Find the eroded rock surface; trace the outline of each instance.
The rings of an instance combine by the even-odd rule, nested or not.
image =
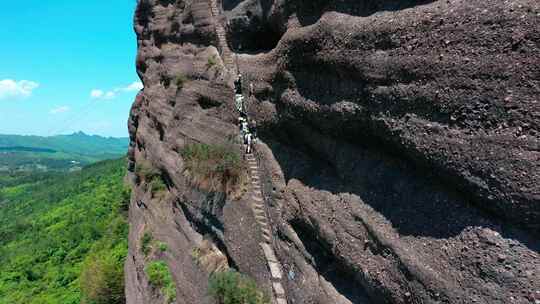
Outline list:
[[[207,236],[227,259],[229,265],[255,278],[260,287],[270,293],[271,279],[259,244],[262,240],[247,197],[234,201],[221,194],[197,190],[187,182],[180,151],[185,144],[197,142],[219,144],[237,133],[232,86],[232,72],[224,67],[228,55],[220,49],[215,23],[222,23],[236,64],[255,91],[248,99],[248,112],[258,123],[261,139],[256,149],[267,210],[272,225],[273,247],[284,269],[284,286],[290,303],[538,303],[540,296],[540,2],[533,0],[367,1],[223,0],[219,16],[212,16],[209,0],[140,0],[135,18],[139,49],[136,66],[145,86],[133,105],[129,122],[131,141],[129,154],[133,194],[130,212],[130,255],[126,264],[128,303],[156,303],[163,300],[160,293],[149,285],[143,267],[151,259],[164,259],[171,268],[177,288],[177,303],[209,303],[206,293],[209,271],[193,258],[193,251]],[[159,169],[168,191],[156,195],[134,169],[144,163]],[[170,247],[166,252],[145,257],[139,243],[146,230]]]

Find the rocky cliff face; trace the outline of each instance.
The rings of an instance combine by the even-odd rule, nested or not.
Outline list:
[[[216,254],[225,257],[225,263],[254,278],[262,289],[273,295],[273,277],[260,244],[265,238],[251,209],[254,200],[248,195],[234,200],[220,193],[209,193],[193,187],[186,178],[184,161],[178,152],[189,143],[219,144],[237,134],[231,82],[238,66],[244,76],[246,87],[254,86],[247,103],[249,115],[258,122],[260,137],[255,153],[271,244],[283,273],[281,283],[290,303],[540,303],[540,3],[535,0],[450,0],[446,1],[366,0],[222,0],[139,0],[134,23],[139,45],[137,68],[145,87],[134,102],[129,122],[131,141],[129,153],[133,197],[130,212],[130,255],[126,265],[128,303],[158,303],[164,296],[149,284],[143,268],[152,259],[163,259],[170,267],[177,290],[176,303],[208,303],[207,284],[210,270],[193,259],[193,251],[208,238]],[[150,231],[155,239],[168,244],[168,250],[145,255],[140,251],[143,233]],[[154,167],[166,184],[167,190],[156,195],[140,168]]]

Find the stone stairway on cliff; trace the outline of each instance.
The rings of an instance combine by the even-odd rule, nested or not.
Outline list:
[[[249,197],[252,203],[251,206],[253,212],[256,220],[261,230],[264,241],[260,245],[264,253],[265,257],[271,276],[272,287],[275,298],[275,302],[278,304],[287,304],[286,295],[282,283],[283,276],[281,263],[280,263],[275,254],[272,244],[272,233],[268,217],[265,210],[264,200],[262,194],[261,184],[259,174],[259,169],[257,161],[253,154],[247,154],[246,158],[250,173],[250,178],[251,190]]]
[[[217,4],[217,0],[209,0],[210,4],[210,9],[213,19],[215,27],[216,34],[218,38],[219,50],[220,48],[222,58],[225,66],[228,71],[233,72],[235,67],[234,66],[233,54],[228,45],[226,38],[226,34],[225,30],[221,21],[221,16],[220,11]]]
[[[266,213],[262,192],[258,164],[253,154],[247,154],[246,158],[250,173],[250,177],[251,191],[249,197],[253,213],[262,233],[263,241],[260,245],[263,251],[271,277],[272,289],[274,296],[274,304],[287,304],[286,293],[282,283],[283,277],[282,266],[275,254],[272,244],[272,232],[268,217]],[[209,2],[211,15],[215,29],[222,58],[226,69],[230,72],[235,73],[235,68],[233,54],[227,43],[226,33],[221,20],[221,15],[217,0],[205,0]],[[199,0],[197,8],[203,8],[202,0]]]

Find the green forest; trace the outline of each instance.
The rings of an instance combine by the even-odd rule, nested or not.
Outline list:
[[[33,303],[38,304],[59,303],[66,304],[85,303],[89,304],[112,303],[124,303],[123,265],[127,252],[127,240],[128,226],[126,217],[129,199],[129,190],[124,184],[123,178],[125,174],[125,159],[100,162],[89,166],[80,171],[69,173],[0,173],[0,257],[0,304]]]

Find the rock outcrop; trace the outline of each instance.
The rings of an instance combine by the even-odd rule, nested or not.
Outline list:
[[[129,156],[133,192],[130,213],[130,249],[126,267],[127,303],[158,303],[164,296],[149,284],[143,269],[150,259],[163,259],[170,267],[177,289],[176,303],[208,303],[207,286],[211,270],[195,260],[192,252],[211,240],[212,256],[226,257],[226,264],[253,278],[271,296],[274,281],[261,245],[266,240],[251,209],[253,203],[249,195],[234,200],[221,193],[209,193],[193,187],[187,179],[180,151],[189,143],[222,144],[237,135],[232,82],[238,66],[252,92],[247,101],[249,116],[257,121],[260,138],[255,150],[272,247],[284,273],[281,282],[289,303],[540,303],[540,3],[535,0],[443,0],[439,1],[391,0],[222,0],[139,0],[135,18],[138,46],[137,69],[144,85],[132,108],[129,123],[131,141]],[[144,166],[156,169],[168,189],[157,194],[141,174]],[[146,231],[168,246],[168,251],[141,253],[141,239]]]

